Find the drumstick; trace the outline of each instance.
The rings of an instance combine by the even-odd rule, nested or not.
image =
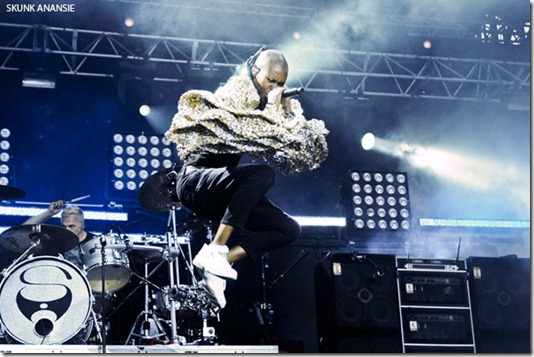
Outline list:
[[[66,201],[66,203],[71,203],[79,201],[84,199],[90,197],[90,195],[85,195],[87,196],[83,196],[79,197]]]

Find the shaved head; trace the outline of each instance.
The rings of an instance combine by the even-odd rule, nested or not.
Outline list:
[[[284,55],[280,51],[272,49],[269,49],[264,51],[260,54],[256,60],[255,65],[261,68],[266,68],[272,66],[281,66],[287,70],[288,70],[288,64],[286,59]]]

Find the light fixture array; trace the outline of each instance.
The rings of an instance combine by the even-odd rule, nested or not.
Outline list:
[[[380,172],[358,171],[350,171],[349,187],[346,188],[346,192],[351,192],[344,198],[350,202],[346,202],[346,217],[347,221],[346,226],[352,232],[365,231],[404,231],[409,230],[411,217],[407,174],[403,172]]]
[[[116,133],[113,137],[112,179],[112,187],[114,191],[137,191],[142,185],[145,180],[162,169],[171,167],[175,159],[173,152],[173,148],[170,142],[160,135],[149,135],[141,134],[137,135]]]

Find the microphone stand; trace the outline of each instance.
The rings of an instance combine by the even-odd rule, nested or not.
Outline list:
[[[268,287],[273,288],[280,280],[284,278],[287,273],[301,260],[309,253],[307,251],[303,249],[294,259],[285,270],[276,277]]]
[[[106,319],[104,311],[105,301],[105,290],[106,292],[105,285],[105,249],[107,242],[102,235],[100,239],[101,247],[101,254],[102,268],[101,272],[102,282],[102,315],[101,313],[102,321],[102,353],[106,353]],[[99,322],[94,321],[97,323]]]

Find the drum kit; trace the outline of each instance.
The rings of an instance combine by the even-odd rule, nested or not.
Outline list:
[[[193,269],[190,242],[192,229],[182,229],[176,219],[176,211],[182,207],[175,193],[175,183],[179,168],[175,166],[157,172],[148,178],[138,192],[138,201],[143,208],[154,211],[169,211],[165,236],[147,236],[141,241],[132,241],[125,235],[120,236],[111,232],[97,236],[79,245],[83,268],[64,258],[64,254],[79,244],[78,237],[67,229],[47,224],[26,224],[10,228],[0,234],[0,246],[19,255],[14,261],[0,272],[0,334],[6,342],[37,345],[42,344],[89,344],[89,338],[96,344],[102,344],[105,352],[108,325],[107,320],[139,289],[144,288],[144,305],[134,322],[125,344],[212,344],[216,337],[214,328],[208,325],[208,319],[218,316],[219,308],[199,285]],[[110,297],[131,283],[134,276],[140,283],[116,306],[109,308]],[[197,330],[187,332],[186,336],[179,334],[178,320],[184,317],[198,319]],[[26,194],[15,187],[0,186],[0,200],[18,199]],[[156,284],[149,279],[164,265],[168,267],[165,283]],[[130,257],[135,254],[135,260],[143,262],[142,276],[130,268]],[[208,239],[211,234],[207,224]]]

